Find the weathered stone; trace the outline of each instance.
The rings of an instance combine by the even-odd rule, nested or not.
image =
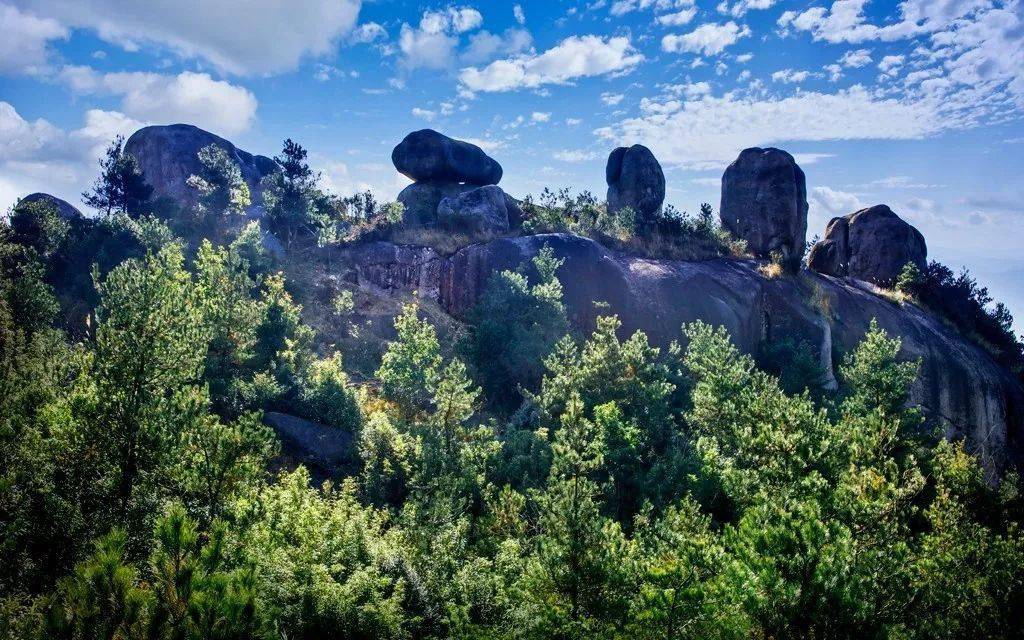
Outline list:
[[[737,237],[746,241],[750,251],[760,258],[770,258],[773,252],[778,252],[786,265],[792,268],[798,267],[804,252],[808,208],[804,173],[789,153],[775,148],[750,148],[742,151],[739,156],[725,171],[722,180],[720,215],[722,225]]]
[[[618,147],[610,153],[606,167],[606,181],[608,185],[607,200],[609,211],[614,212],[627,207],[632,208],[642,219],[651,217],[659,210],[664,200],[666,183],[662,168],[653,154],[647,147],[638,144],[630,147]]]
[[[808,266],[813,270],[832,276],[847,276],[885,286],[893,285],[906,264],[913,263],[922,271],[927,267],[927,249],[924,237],[916,228],[903,220],[886,205],[877,205],[844,216],[832,219],[827,226],[824,238],[813,247],[808,258]]]
[[[146,180],[154,189],[152,197],[155,201],[165,197],[181,208],[190,208],[197,202],[197,193],[185,183],[191,175],[199,173],[201,168],[198,158],[198,151],[211,144],[215,144],[226,152],[238,165],[251,193],[254,211],[260,206],[262,193],[260,182],[262,178],[279,169],[272,159],[262,156],[256,156],[240,149],[227,140],[192,125],[175,124],[164,126],[148,126],[137,131],[126,141],[124,150],[135,157]]]
[[[397,201],[403,204],[405,208],[403,222],[409,225],[427,225],[436,223],[439,203],[445,198],[456,197],[463,193],[477,189],[476,185],[453,182],[424,181],[410,184],[399,193]]]
[[[434,181],[468,183],[478,185],[498,184],[502,176],[502,167],[478,146],[464,141],[456,140],[430,129],[425,129],[408,134],[392,151],[392,161],[399,172],[416,181]]]
[[[315,467],[328,476],[337,475],[356,459],[353,443],[353,434],[346,430],[317,423],[287,414],[275,412],[265,412],[263,422],[272,428],[281,442],[283,454],[295,462]]]
[[[452,197],[443,198],[437,208],[438,222],[445,228],[468,231],[472,233],[501,233],[509,231],[508,197],[501,188],[495,185],[490,185],[471,190]]]
[[[36,192],[22,198],[19,203],[47,202],[55,205],[59,216],[66,221],[82,220],[83,214],[75,207],[66,201],[62,199],[46,193]]]

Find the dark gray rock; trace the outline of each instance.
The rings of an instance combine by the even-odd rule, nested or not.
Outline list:
[[[720,214],[722,225],[738,238],[746,240],[750,251],[760,258],[770,258],[773,251],[781,254],[784,263],[792,269],[797,268],[803,256],[806,234],[808,207],[806,193],[805,175],[789,153],[775,148],[750,148],[742,151],[737,159],[726,170],[722,179]]]
[[[462,249],[441,264],[438,297],[441,307],[457,317],[464,317],[477,301],[492,274],[526,264],[547,244],[565,261],[558,272],[571,320],[582,331],[592,330],[597,315],[616,313],[623,323],[623,336],[642,329],[656,345],[666,346],[679,337],[681,324],[698,320],[726,327],[738,348],[755,354],[764,343],[787,338],[812,345],[828,384],[834,385],[839,362],[860,343],[874,318],[889,333],[903,340],[903,357],[922,360],[921,372],[911,391],[911,402],[920,407],[930,423],[951,438],[965,438],[980,456],[991,477],[1008,464],[1021,465],[1024,460],[1024,393],[1018,381],[979,347],[966,340],[937,317],[912,305],[899,306],[876,294],[867,285],[808,273],[806,278],[767,278],[758,271],[756,261],[725,258],[693,262],[646,259],[613,253],[592,240],[568,234],[547,234],[498,239]]]
[[[238,148],[229,141],[192,125],[175,124],[164,126],[148,126],[137,131],[126,141],[124,150],[135,157],[146,180],[154,189],[152,196],[154,200],[166,197],[182,208],[191,208],[197,200],[195,191],[186,184],[187,179],[201,170],[197,155],[203,147],[214,144],[223,149],[238,165],[251,193],[254,211],[261,203],[260,181],[263,177],[277,170],[277,165],[271,158],[253,155]]]
[[[503,233],[508,231],[510,226],[508,206],[510,199],[501,188],[495,185],[490,185],[471,190],[452,197],[443,198],[437,208],[438,221],[444,228],[467,231],[473,233]]]
[[[886,205],[878,205],[832,219],[827,226],[824,238],[812,248],[808,258],[808,267],[826,275],[852,277],[882,286],[892,286],[907,262],[915,264],[922,271],[927,267],[927,247],[923,235],[913,226],[903,220]]]
[[[457,197],[461,194],[479,188],[475,185],[452,182],[424,181],[410,184],[399,193],[397,201],[403,204],[405,208],[403,222],[408,225],[427,225],[437,223],[438,206],[443,199]]]
[[[328,476],[336,475],[356,460],[353,434],[345,430],[320,424],[287,414],[275,412],[265,412],[263,422],[272,428],[281,442],[282,453],[296,462],[314,467]]]
[[[465,183],[480,185],[498,184],[502,176],[502,167],[479,147],[464,141],[456,140],[430,129],[425,129],[408,134],[392,151],[392,161],[399,172],[416,181],[431,181]]]
[[[83,214],[75,207],[66,201],[62,199],[46,193],[36,192],[22,198],[19,203],[47,202],[53,204],[56,208],[59,216],[66,221],[75,221],[83,219]]]
[[[643,219],[648,219],[659,210],[664,200],[666,183],[662,168],[653,154],[647,147],[638,144],[630,147],[618,147],[610,153],[606,167],[606,181],[608,185],[607,199],[609,211],[614,212],[629,206]]]

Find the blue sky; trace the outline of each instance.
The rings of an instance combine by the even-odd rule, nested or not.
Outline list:
[[[305,144],[328,186],[343,194],[367,187],[389,200],[407,183],[390,165],[390,149],[409,131],[427,126],[479,143],[505,166],[504,188],[517,197],[551,186],[604,193],[603,168],[609,150],[621,144],[639,142],[651,147],[666,168],[669,203],[692,212],[705,200],[717,207],[720,173],[742,147],[773,144],[794,153],[807,174],[810,206],[809,236],[821,233],[828,218],[876,203],[886,203],[925,233],[931,256],[955,267],[965,265],[1024,318],[1024,77],[1024,7],[1019,0],[631,0],[442,3],[339,0],[250,0],[245,3],[192,0],[0,0],[0,207],[34,190],[48,191],[74,201],[95,174],[95,158],[109,139],[150,123],[191,122],[227,137],[249,151],[272,155],[286,136]]]

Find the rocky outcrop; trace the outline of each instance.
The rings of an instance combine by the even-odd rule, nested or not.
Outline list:
[[[66,201],[60,198],[46,193],[36,192],[22,198],[18,204],[29,204],[35,202],[43,202],[52,204],[56,207],[58,215],[65,221],[75,221],[83,219],[82,213],[75,207]]]
[[[286,461],[295,464],[303,464],[319,471],[318,477],[323,478],[337,475],[356,460],[353,434],[346,430],[324,425],[287,414],[275,412],[265,412],[263,422],[273,429],[281,443],[281,451]]]
[[[589,239],[567,234],[546,234],[498,239],[470,246],[445,259],[431,249],[376,243],[364,248],[336,249],[331,261],[354,264],[357,285],[382,293],[419,291],[419,295],[437,300],[440,307],[456,317],[465,318],[494,273],[523,266],[530,270],[530,260],[547,244],[564,263],[558,273],[572,322],[583,331],[592,330],[597,315],[615,313],[623,322],[623,335],[642,329],[654,344],[665,346],[680,337],[681,324],[699,320],[725,327],[739,348],[754,354],[767,342],[788,338],[812,347],[828,381],[833,381],[842,356],[856,347],[875,318],[883,329],[903,339],[903,356],[923,362],[920,375],[912,390],[912,399],[931,423],[952,438],[966,438],[982,457],[990,473],[1023,459],[1024,395],[1018,382],[984,351],[963,338],[937,318],[911,305],[898,306],[875,294],[872,285],[805,272],[801,276],[770,279],[758,272],[758,261],[727,258],[691,262],[647,259],[615,253]]]
[[[463,193],[479,188],[475,185],[449,182],[425,181],[411,184],[404,188],[399,194],[396,200],[404,205],[403,222],[409,225],[422,225],[431,224],[437,221],[438,206],[443,199],[456,197]]]
[[[452,230],[467,231],[474,234],[507,232],[510,226],[509,205],[510,198],[496,185],[488,185],[464,192],[456,196],[442,199],[437,209],[438,222],[444,227]]]
[[[780,254],[784,263],[794,270],[798,267],[803,256],[806,234],[808,208],[805,175],[789,153],[775,148],[750,148],[742,151],[739,156],[726,170],[722,179],[720,217],[722,225],[735,236],[746,241],[750,251],[760,258],[770,258],[773,252]]]
[[[213,143],[224,150],[238,165],[251,193],[254,208],[258,207],[261,200],[260,182],[263,177],[279,169],[271,158],[251,154],[238,148],[232,143],[220,137],[192,125],[175,124],[164,126],[148,126],[137,131],[126,141],[124,150],[136,158],[146,181],[154,188],[152,199],[166,198],[181,208],[191,208],[196,202],[196,192],[185,183],[191,175],[199,173],[200,167],[197,155],[200,149]]]
[[[609,156],[606,167],[606,181],[608,185],[607,204],[609,212],[615,212],[627,207],[632,208],[641,219],[648,219],[660,209],[665,197],[665,178],[661,167],[654,155],[647,147],[638,144],[630,147],[620,147],[613,150]]]
[[[415,181],[430,181],[492,185],[500,182],[502,175],[502,167],[478,146],[464,141],[456,140],[430,129],[411,132],[392,151],[392,161],[399,172]]]
[[[808,268],[827,275],[856,278],[884,286],[892,286],[907,263],[913,263],[922,271],[927,267],[927,249],[924,237],[916,228],[903,220],[886,205],[877,205],[831,220],[827,225],[824,238],[812,247],[808,260]]]

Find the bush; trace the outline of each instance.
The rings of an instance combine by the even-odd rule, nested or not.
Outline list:
[[[348,377],[343,368],[340,354],[336,353],[331,357],[317,360],[311,363],[301,377],[297,406],[298,412],[308,419],[356,433],[362,420],[356,393],[349,383]]]

